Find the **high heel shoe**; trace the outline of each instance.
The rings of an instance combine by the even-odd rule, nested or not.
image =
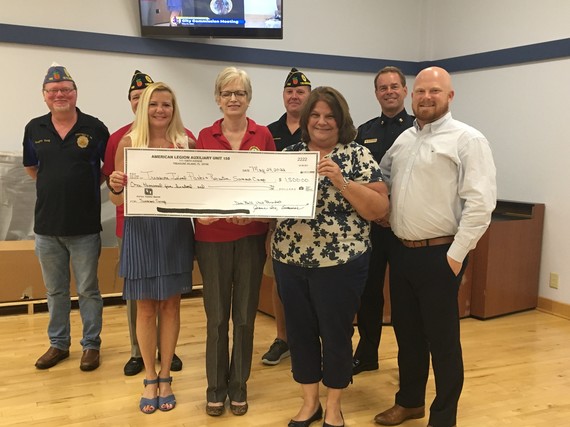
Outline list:
[[[149,398],[141,397],[139,405],[140,410],[145,414],[151,414],[155,412],[158,408],[159,404],[158,402],[159,400],[158,396],[154,398]],[[154,379],[155,380],[150,380],[144,379],[143,383],[146,388],[147,385],[158,384],[159,380],[158,378]],[[144,410],[147,406],[151,408],[151,409]]]
[[[176,400],[174,394],[171,394],[165,397],[158,396],[158,409],[164,412],[169,411],[175,408],[176,404]],[[172,376],[165,378],[158,377],[158,383],[167,383],[172,384]],[[173,405],[170,407],[165,405]]]
[[[323,418],[323,412],[321,404],[319,402],[319,406],[315,413],[309,418],[305,420],[302,421],[290,420],[288,427],[309,427],[311,423],[312,423]]]

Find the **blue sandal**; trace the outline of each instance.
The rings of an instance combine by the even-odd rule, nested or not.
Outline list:
[[[159,400],[158,396],[154,398],[149,398],[141,397],[139,407],[142,413],[147,414],[151,414],[155,412],[158,408],[159,404]],[[160,378],[155,378],[157,379],[151,380],[144,379],[143,383],[146,388],[147,385],[158,384]],[[152,409],[145,410],[144,408],[148,406],[152,408]]]
[[[176,400],[174,394],[171,394],[165,397],[158,396],[158,409],[164,412],[170,411],[175,408],[176,404]],[[167,383],[172,384],[172,376],[165,378],[157,377],[158,383]],[[165,405],[173,405],[170,407],[165,407]]]

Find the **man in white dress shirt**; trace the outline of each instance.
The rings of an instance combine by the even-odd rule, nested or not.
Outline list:
[[[458,290],[467,262],[467,256],[488,227],[496,201],[495,167],[488,141],[479,131],[452,118],[449,107],[454,95],[451,79],[447,71],[436,66],[421,71],[416,78],[412,95],[412,106],[416,119],[413,127],[402,133],[382,159],[381,169],[391,189],[391,205],[390,224],[400,243],[395,247],[390,272],[391,310],[392,320],[399,348],[398,353],[400,388],[395,397],[395,406],[375,416],[375,422],[382,425],[397,425],[409,419],[425,417],[425,392],[431,357],[436,385],[436,396],[430,407],[428,427],[451,427],[456,425],[457,407],[463,384],[464,374],[459,325]]]

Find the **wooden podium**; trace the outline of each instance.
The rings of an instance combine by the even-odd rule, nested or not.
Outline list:
[[[473,268],[471,299],[471,316],[484,319],[534,308],[537,306],[545,204],[508,201],[499,200],[488,229],[479,242],[471,257]]]

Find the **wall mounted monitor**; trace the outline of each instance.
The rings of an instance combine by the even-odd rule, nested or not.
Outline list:
[[[265,39],[283,39],[283,23],[282,0],[139,0],[141,35],[148,37],[169,37],[173,38],[188,37],[260,38]]]

